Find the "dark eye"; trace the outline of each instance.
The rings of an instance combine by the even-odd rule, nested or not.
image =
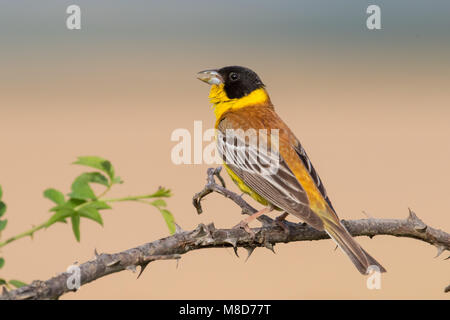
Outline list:
[[[229,77],[231,81],[235,81],[239,79],[239,74],[238,74],[234,72],[233,72],[231,73],[230,73]]]

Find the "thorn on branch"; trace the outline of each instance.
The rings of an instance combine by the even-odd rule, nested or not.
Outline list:
[[[214,223],[213,222],[207,225],[207,227],[208,233],[211,234],[216,230]]]
[[[264,242],[264,246],[275,254],[276,254],[275,250],[274,249],[274,245],[272,243],[268,242]]]
[[[236,256],[237,257],[239,258],[238,251],[238,250],[237,246],[234,246],[233,249]]]
[[[117,260],[114,260],[106,264],[107,267],[112,267],[120,263],[122,261],[119,259],[115,259]]]
[[[192,237],[195,238],[199,238],[203,237],[208,234],[208,230],[206,226],[205,225],[201,223],[197,227],[192,233]]]
[[[256,247],[252,246],[253,247],[245,247],[245,248],[247,251],[247,257],[245,261],[246,263],[254,251]]]
[[[177,261],[177,267],[178,265],[178,260],[182,259],[180,254],[169,254],[167,255],[151,255],[145,256],[142,258],[142,262],[140,265],[140,271],[137,277],[137,279],[139,279],[143,272],[145,270],[149,263],[158,260],[169,260],[176,259]]]
[[[408,221],[410,221],[413,225],[415,230],[421,233],[423,233],[426,231],[427,227],[427,226],[423,221],[419,219],[415,213],[409,208],[408,207],[409,212]]]
[[[150,262],[151,261],[143,263],[140,266],[140,271],[136,279],[139,279],[143,272],[146,268]]]
[[[185,233],[184,232],[186,231],[180,227],[176,222],[175,224],[175,234]]]
[[[444,246],[437,246],[437,255],[433,258],[436,258],[440,256],[446,249]]]
[[[229,244],[234,248],[236,247],[238,239],[236,238],[227,238],[223,240],[224,242]]]

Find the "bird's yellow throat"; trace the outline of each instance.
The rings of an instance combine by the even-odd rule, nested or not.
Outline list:
[[[209,99],[213,106],[215,115],[217,120],[222,116],[224,112],[231,110],[239,109],[247,106],[259,104],[263,104],[269,101],[269,97],[265,89],[262,88],[255,90],[246,96],[238,99],[230,99],[227,95],[224,89],[224,83],[219,85],[212,85],[210,90]]]

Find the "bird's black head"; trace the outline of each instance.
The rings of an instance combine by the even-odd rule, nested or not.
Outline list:
[[[222,77],[224,82],[224,89],[227,95],[231,99],[240,98],[249,94],[253,91],[257,89],[262,88],[264,85],[257,74],[253,71],[247,68],[238,66],[230,66],[219,69],[218,72]]]
[[[255,72],[247,68],[239,66],[228,66],[217,70],[209,70],[203,71],[198,74],[199,79],[210,84],[215,84],[217,85],[223,83],[225,91],[229,99],[237,99],[245,96],[257,89],[263,88],[264,84]]]

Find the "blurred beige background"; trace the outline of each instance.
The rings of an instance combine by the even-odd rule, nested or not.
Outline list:
[[[233,64],[248,66],[256,71],[265,82],[277,110],[301,140],[316,167],[341,218],[350,219],[364,218],[362,211],[379,218],[406,218],[409,206],[429,225],[450,231],[448,191],[450,152],[450,90],[449,37],[442,30],[448,23],[448,6],[440,1],[434,9],[422,6],[411,9],[415,16],[428,19],[426,24],[419,19],[401,20],[402,7],[384,4],[384,29],[376,33],[365,30],[365,4],[349,4],[348,9],[336,6],[324,11],[309,1],[299,4],[284,1],[278,8],[264,1],[257,9],[246,3],[238,12],[225,6],[198,1],[189,10],[180,3],[163,4],[138,2],[132,7],[119,2],[80,3],[85,19],[80,32],[65,30],[65,2],[55,5],[44,1],[44,8],[30,2],[28,9],[10,4],[3,7],[0,28],[3,43],[0,106],[0,183],[3,187],[9,223],[2,235],[3,239],[23,231],[48,219],[51,203],[42,197],[43,189],[53,187],[69,192],[71,180],[84,169],[69,164],[79,155],[98,155],[111,160],[125,184],[114,188],[111,197],[152,192],[160,185],[171,188],[175,196],[167,201],[178,223],[185,229],[195,228],[197,224],[214,222],[217,227],[231,227],[241,219],[240,210],[229,201],[215,194],[204,200],[204,214],[198,216],[191,204],[192,195],[204,186],[206,165],[173,165],[170,158],[172,131],[178,128],[193,130],[194,120],[203,120],[204,129],[213,126],[214,120],[207,98],[209,88],[194,78],[196,71]],[[188,253],[179,261],[153,262],[138,281],[132,272],[123,272],[103,278],[63,297],[69,299],[312,299],[320,298],[387,299],[449,299],[442,291],[450,282],[449,262],[435,257],[436,247],[411,239],[380,236],[373,239],[358,238],[358,242],[388,269],[380,290],[368,290],[362,277],[330,240],[276,245],[276,255],[267,250],[256,250],[248,262],[236,258],[231,249],[212,249]],[[168,235],[165,223],[157,211],[140,204],[116,204],[114,210],[104,213],[104,228],[90,221],[81,221],[81,243],[76,243],[69,225],[60,224],[7,246],[0,253],[7,260],[0,276],[30,282],[35,279],[46,279],[65,270],[70,264],[91,259],[95,248],[100,252],[118,252]]]

